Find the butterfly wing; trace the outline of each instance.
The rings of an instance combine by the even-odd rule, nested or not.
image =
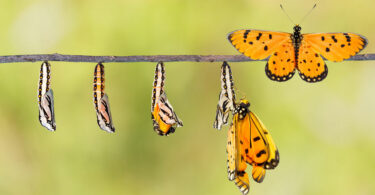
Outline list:
[[[163,92],[158,103],[161,112],[159,112],[159,115],[163,122],[164,122],[171,125],[177,124],[177,127],[179,127],[183,126],[182,121],[179,119],[174,111],[172,106],[168,100],[165,92]]]
[[[291,41],[292,40],[290,40],[283,43],[277,48],[276,52],[274,52],[268,61],[265,68],[266,75],[272,80],[282,82],[282,81],[286,81],[292,78],[295,72],[295,54],[294,47]]]
[[[255,30],[239,30],[233,32],[229,34],[228,38],[235,48],[246,56],[252,59],[263,59],[271,55],[272,55],[268,61],[265,70],[267,75],[271,80],[278,81],[285,81],[291,79],[295,72],[295,63],[294,46],[293,46],[290,33]]]
[[[179,119],[174,111],[172,106],[169,102],[166,96],[165,92],[163,92],[160,96],[159,100],[158,100],[153,112],[152,113],[152,117],[154,126],[154,130],[160,135],[169,135],[169,134],[174,132],[176,127],[180,127],[184,125],[183,124],[181,120]]]
[[[228,154],[227,164],[228,178],[231,182],[232,181],[235,179],[236,175],[236,145],[235,138],[236,136],[235,125],[233,124],[232,123],[228,131],[227,140],[227,156]]]
[[[249,191],[249,182],[248,175],[245,171],[247,166],[244,155],[242,151],[243,142],[240,140],[244,140],[240,136],[242,129],[240,129],[242,120],[238,120],[238,113],[233,116],[233,122],[228,132],[228,140],[227,145],[228,161],[227,159],[228,167],[228,176],[229,180],[233,181],[243,194],[247,194]]]
[[[355,55],[367,46],[367,41],[365,37],[361,35],[352,33],[315,33],[313,34],[303,34],[303,39],[302,41],[306,43],[311,49],[324,57],[328,60],[337,62],[342,61],[351,57]]]
[[[233,87],[233,82],[232,75],[230,67],[227,63],[228,62],[224,62],[221,68],[221,89],[222,89],[219,96],[219,101],[217,107],[216,115],[213,127],[220,130],[222,126],[223,125],[227,124],[230,111],[233,111],[235,103],[234,104],[235,99],[235,95]]]
[[[266,170],[261,166],[253,165],[252,174],[252,176],[254,180],[255,181],[259,183],[261,183],[264,179],[266,172]]]
[[[253,112],[250,112],[250,133],[251,131],[250,140],[250,146],[253,150],[254,151],[253,156],[253,158],[256,164],[261,165],[266,169],[274,169],[278,164],[280,159],[278,150],[269,132],[264,125],[259,119]]]
[[[51,131],[55,131],[56,129],[55,119],[54,112],[54,98],[52,89],[49,89],[41,98],[41,100],[39,106],[39,120],[41,124],[49,130]]]
[[[290,33],[278,32],[266,31],[249,29],[247,30],[239,30],[229,33],[228,38],[229,40],[235,48],[246,56],[254,60],[263,59],[269,56],[275,52],[281,45],[291,40],[290,38],[291,34]]]
[[[109,102],[107,94],[104,94],[102,98],[100,99],[97,112],[97,120],[98,124],[101,129],[111,133],[115,132],[115,129],[112,123],[111,113],[110,108]]]
[[[249,112],[244,119],[244,120],[248,121],[246,124],[246,128],[248,129],[249,133],[249,139],[248,137],[250,149],[248,153],[246,153],[247,155],[247,162],[250,164],[262,164],[267,161],[270,155],[269,150],[268,143],[262,128],[256,120],[254,120],[254,115]]]
[[[306,41],[307,42],[302,43],[299,50],[298,64],[297,69],[299,70],[299,74],[302,79],[308,82],[316,82],[321,81],[326,78],[326,77],[328,73],[328,68],[325,63],[323,59],[319,54],[317,51],[315,51],[313,47],[310,43]]]
[[[244,195],[248,194],[249,190],[249,178],[248,174],[244,171],[243,172],[239,172],[238,171],[237,176],[234,181],[235,185],[239,188],[243,195]]]

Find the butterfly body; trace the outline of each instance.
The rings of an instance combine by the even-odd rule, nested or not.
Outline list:
[[[291,37],[292,42],[294,47],[295,55],[295,62],[298,62],[298,54],[302,39],[303,38],[300,31],[301,31],[301,27],[298,25],[297,25],[293,28],[294,30],[293,35]]]
[[[325,33],[301,34],[301,26],[295,25],[293,34],[289,33],[258,30],[241,30],[235,31],[229,34],[228,38],[235,48],[249,58],[257,60],[269,57],[265,70],[268,77],[272,80],[281,82],[286,81],[293,77],[295,70],[298,70],[300,77],[307,82],[316,82],[324,80],[328,73],[328,69],[322,57],[330,61],[338,62],[347,59],[356,54],[366,47],[367,43],[366,38],[358,34],[352,33]]]

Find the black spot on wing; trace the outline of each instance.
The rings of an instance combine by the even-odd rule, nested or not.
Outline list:
[[[347,42],[351,42],[351,37],[347,34],[349,33],[343,33],[343,34],[345,37]]]
[[[269,162],[265,162],[263,166],[266,169],[272,169],[276,168],[280,160],[280,156],[278,150],[276,150],[275,153],[275,158],[270,160]]]
[[[337,43],[338,40],[335,38],[335,35],[332,35],[331,37],[334,42]]]
[[[324,71],[319,75],[315,77],[310,77],[305,75],[299,71],[299,74],[302,79],[307,82],[312,83],[318,82],[324,80],[328,74],[328,68],[325,63],[324,66]]]
[[[286,81],[292,78],[295,72],[295,69],[287,75],[281,76],[276,75],[271,72],[269,68],[269,64],[267,63],[265,67],[265,71],[268,78],[274,81],[276,81],[281,82]],[[291,60],[289,59],[286,61],[288,62]]]
[[[250,31],[251,30],[246,30],[243,36],[244,40],[244,43],[246,43],[246,41],[248,34]]]
[[[261,157],[261,155],[266,154],[266,151],[264,150],[260,150],[262,151],[259,151],[256,155],[257,158]]]

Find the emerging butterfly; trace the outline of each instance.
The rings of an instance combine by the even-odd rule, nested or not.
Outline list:
[[[328,69],[322,57],[330,61],[339,62],[349,58],[355,55],[367,46],[367,41],[365,37],[361,35],[352,33],[327,33],[301,34],[301,26],[295,25],[293,34],[288,33],[258,30],[248,29],[250,30],[239,30],[232,32],[228,35],[228,39],[239,52],[250,58],[255,60],[264,59],[271,55],[265,68],[266,74],[271,80],[278,81],[286,81],[293,77],[296,68],[301,78],[308,82],[316,82],[321,81],[328,75]]]
[[[247,194],[249,191],[249,182],[248,175],[246,172],[247,164],[252,165],[253,166],[252,173],[252,177],[256,182],[261,183],[265,177],[266,169],[273,169],[279,164],[279,153],[271,136],[265,127],[255,114],[249,110],[250,104],[247,100],[241,100],[236,106],[235,112],[231,126],[228,132],[227,152],[228,154],[228,176],[229,180],[233,180],[243,194]]]
[[[55,131],[56,129],[54,110],[54,98],[52,89],[50,89],[50,71],[51,65],[46,61],[42,63],[40,71],[40,75],[38,91],[39,116],[39,120],[42,126],[46,128],[51,131]]]
[[[98,63],[95,68],[94,73],[94,81],[93,85],[94,97],[94,103],[96,111],[97,117],[97,122],[99,126],[101,129],[111,133],[115,132],[115,129],[112,123],[111,113],[110,108],[108,97],[104,92],[105,85],[104,84],[105,81],[104,76],[104,66],[100,63]]]
[[[235,95],[233,87],[234,83],[233,82],[232,76],[231,69],[227,62],[224,61],[222,66],[221,69],[221,91],[219,95],[219,101],[217,107],[216,115],[213,127],[220,130],[222,126],[227,124],[229,115],[231,110],[233,112],[235,108]]]
[[[165,75],[164,64],[160,61],[156,66],[154,82],[152,95],[151,108],[151,117],[153,121],[153,126],[155,131],[159,135],[168,135],[174,132],[176,127],[180,127],[183,126],[182,122],[177,116],[167,98],[166,94],[164,90],[164,85]]]

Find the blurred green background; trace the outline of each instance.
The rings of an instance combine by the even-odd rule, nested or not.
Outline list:
[[[150,101],[155,63],[106,63],[106,91],[109,97],[116,134],[109,134],[99,129],[92,100],[92,85],[95,63],[52,62],[52,86],[54,90],[57,130],[54,134],[42,127],[38,122],[37,86],[41,61],[36,63],[0,64],[0,194],[169,194],[240,194],[235,184],[227,180],[226,159],[226,127],[221,131],[214,130],[212,126],[220,87],[220,63],[202,63],[184,62],[166,63],[166,89],[169,99],[185,125],[169,137],[159,137],[153,130],[150,115]],[[265,62],[230,63],[237,88],[250,100],[252,109],[269,129],[280,151],[281,159],[279,166],[274,170],[268,171],[264,183],[258,184],[251,180],[250,194],[375,194],[375,61],[357,62],[328,63],[329,75],[322,83],[310,84],[302,81],[297,74],[290,81],[283,83],[273,82],[266,77],[264,70]],[[251,28],[291,32],[293,25],[279,8],[280,0],[220,0],[55,0],[25,0],[11,1],[0,1],[0,50],[2,55],[51,53],[95,55],[226,54],[239,54],[226,39],[226,34],[236,29]],[[375,53],[375,25],[374,14],[375,0],[362,0],[350,1],[332,0],[320,2],[318,6],[302,24],[302,32],[355,32],[366,36],[371,44],[361,53]],[[299,21],[314,4],[314,0],[283,0],[284,8],[295,21]]]

